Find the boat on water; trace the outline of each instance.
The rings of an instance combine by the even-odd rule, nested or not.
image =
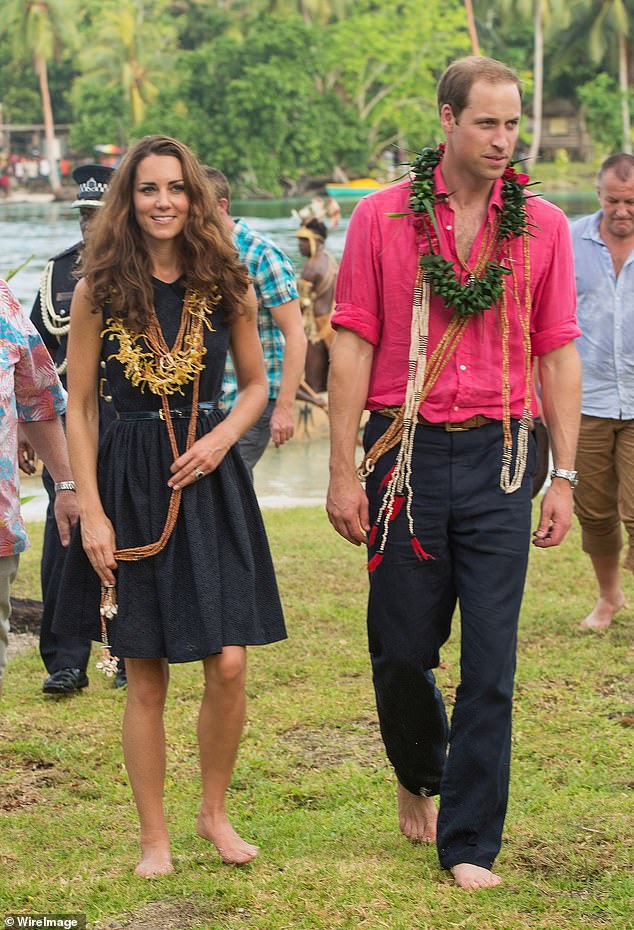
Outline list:
[[[326,192],[329,197],[333,197],[337,199],[352,198],[359,198],[388,186],[388,184],[377,181],[371,178],[362,178],[343,183],[334,183],[326,185]]]

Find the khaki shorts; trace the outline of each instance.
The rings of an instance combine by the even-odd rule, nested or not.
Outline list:
[[[584,551],[591,555],[609,555],[618,553],[623,545],[621,524],[624,524],[629,538],[630,551],[634,550],[634,420],[623,420],[582,415],[576,462],[576,467],[579,473],[579,483],[574,493],[575,511],[582,526],[582,544]]]

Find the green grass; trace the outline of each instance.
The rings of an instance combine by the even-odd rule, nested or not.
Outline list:
[[[0,912],[86,912],[90,927],[201,928],[424,930],[623,930],[630,925],[633,890],[627,879],[632,779],[628,758],[632,732],[622,725],[630,709],[626,680],[632,613],[625,609],[607,635],[582,634],[576,625],[594,601],[593,578],[575,531],[559,550],[533,552],[521,624],[511,801],[498,869],[506,880],[498,889],[477,894],[460,893],[438,867],[434,849],[410,846],[399,834],[395,818],[394,783],[379,737],[366,649],[364,615],[366,580],[363,553],[338,539],[319,510],[301,509],[266,513],[289,629],[289,641],[249,652],[249,717],[231,789],[230,808],[237,828],[261,846],[260,858],[246,869],[227,868],[193,832],[200,791],[194,735],[201,680],[200,666],[174,666],[166,716],[169,746],[167,796],[176,872],[153,882],[136,878],[136,817],[120,751],[120,720],[125,697],[92,672],[90,688],[70,700],[50,701],[38,691],[43,672],[35,649],[16,658],[8,670],[0,727]],[[30,527],[35,546],[24,558],[15,593],[37,597],[37,531]],[[455,630],[438,677],[448,691],[458,683],[458,661]],[[627,578],[627,594],[634,600],[634,582]]]

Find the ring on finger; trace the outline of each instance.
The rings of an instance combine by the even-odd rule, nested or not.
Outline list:
[[[205,472],[198,468],[192,472],[192,473],[195,479],[199,480],[205,476]]]

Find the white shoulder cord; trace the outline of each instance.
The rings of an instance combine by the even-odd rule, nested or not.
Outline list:
[[[55,261],[51,260],[47,264],[42,275],[40,286],[40,306],[43,323],[47,331],[61,341],[62,337],[68,334],[70,327],[70,318],[57,314],[52,300],[52,279]],[[56,369],[58,374],[63,375],[67,368],[67,360],[65,357],[63,362]]]

